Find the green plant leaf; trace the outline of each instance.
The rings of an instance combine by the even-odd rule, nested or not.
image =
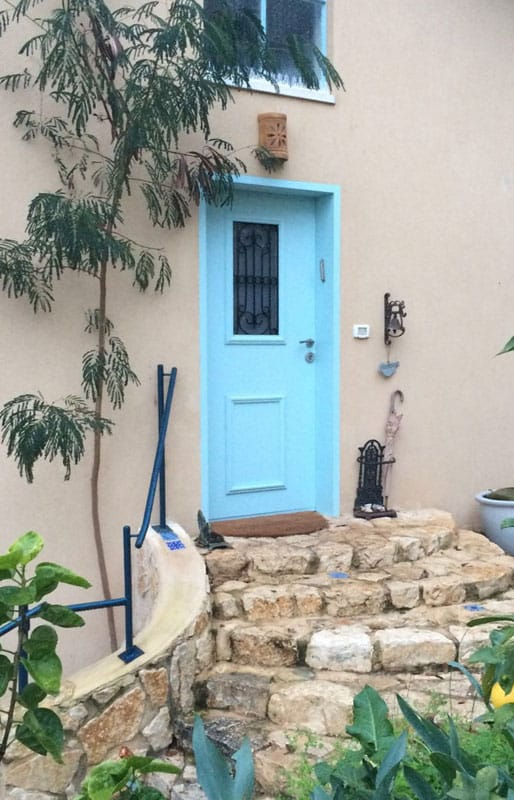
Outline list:
[[[35,597],[35,589],[29,585],[25,587],[11,586],[4,586],[0,587],[0,604],[4,605],[11,608],[23,605],[28,605],[34,601]]]
[[[43,547],[43,540],[37,533],[30,531],[19,538],[10,546],[7,553],[0,556],[0,570],[11,570],[20,565],[25,565],[38,555]]]
[[[514,349],[514,337],[513,335],[504,346],[496,355],[500,355],[506,353],[512,352]]]
[[[37,685],[48,694],[58,694],[60,687],[62,676],[62,665],[57,653],[48,653],[38,658],[22,658],[22,662],[29,673]]]
[[[158,759],[148,757],[145,760],[149,762],[137,768],[140,774],[144,774],[156,772],[171,774],[181,774],[182,770],[180,768],[169,762]]]
[[[228,765],[216,746],[207,738],[202,719],[196,714],[194,723],[192,740],[198,779],[203,790],[207,796],[208,800],[233,800],[232,779]]]
[[[450,754],[450,749],[448,737],[441,729],[430,720],[424,718],[413,709],[404,698],[397,694],[397,701],[404,717],[432,752]]]
[[[241,746],[233,756],[235,763],[235,771],[233,789],[233,796],[235,800],[249,800],[253,797],[255,782],[255,778],[253,756],[249,740],[245,737]]]
[[[320,786],[315,786],[311,795],[311,800],[333,800],[333,793],[329,794]]]
[[[36,683],[30,683],[25,686],[22,692],[18,694],[18,702],[27,709],[33,709],[37,707],[48,694],[40,688]]]
[[[61,721],[55,712],[49,709],[41,708],[36,708],[25,713],[21,724],[16,727],[16,739],[33,751],[43,755],[50,754],[58,763],[62,763],[62,752],[64,744],[64,733]]]
[[[377,790],[380,789],[380,795],[385,798],[390,795],[391,788],[398,770],[407,752],[407,740],[408,734],[405,730],[392,744],[379,766],[376,776],[376,784]]]
[[[467,622],[467,627],[475,627],[486,624],[501,622],[505,621],[514,623],[514,615],[490,615],[490,616],[475,618]]]
[[[41,609],[38,614],[39,617],[60,627],[70,628],[71,627],[80,627],[85,624],[83,618],[74,611],[63,605],[43,603]]]
[[[468,680],[475,691],[478,697],[482,698],[485,702],[484,694],[481,686],[479,682],[476,678],[470,671],[467,667],[459,662],[453,661],[449,661],[448,664],[451,667],[460,671]]]
[[[440,752],[431,752],[429,757],[431,761],[440,773],[447,786],[451,786],[459,769],[459,765],[455,761],[449,754]]]
[[[36,575],[41,575],[50,576],[59,582],[84,588],[90,588],[91,584],[87,579],[58,564],[50,562],[40,562],[37,566],[35,572]]]
[[[89,773],[84,784],[87,790],[87,797],[91,800],[111,800],[113,794],[124,787],[131,773],[130,767],[128,763],[128,759],[122,759],[118,760],[108,760],[101,763],[92,768]]]
[[[4,694],[8,686],[13,674],[13,669],[11,660],[6,656],[0,653],[0,697]]]
[[[412,790],[417,800],[437,800],[437,795],[436,793],[428,781],[417,771],[408,765],[404,765],[403,772],[406,780],[409,786]]]
[[[393,727],[389,719],[387,706],[376,690],[367,685],[354,697],[353,705],[354,713],[354,723],[346,728],[347,733],[358,740],[367,752],[378,752],[388,747],[394,735]]]
[[[57,634],[53,628],[47,625],[41,625],[33,629],[29,637],[24,644],[24,650],[31,659],[38,659],[55,652],[58,640]]]

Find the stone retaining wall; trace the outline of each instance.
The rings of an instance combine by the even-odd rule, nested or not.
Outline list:
[[[210,623],[208,588],[203,560],[187,535],[179,531],[185,549],[169,551],[158,533],[150,531],[140,554],[136,581],[137,591],[145,600],[138,613],[140,619],[148,622],[134,640],[145,654],[127,665],[113,654],[64,681],[61,694],[51,705],[62,717],[66,738],[62,766],[51,758],[35,755],[17,742],[9,749],[4,772],[4,796],[10,800],[61,800],[74,797],[88,768],[106,758],[116,757],[122,744],[139,754],[161,754],[172,741],[174,720],[192,714],[194,702],[192,687],[195,675],[213,663],[213,641]],[[87,635],[87,627],[76,636]]]

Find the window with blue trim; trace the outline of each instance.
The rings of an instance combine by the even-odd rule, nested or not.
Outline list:
[[[227,5],[235,11],[246,10],[250,11],[260,20],[276,58],[278,67],[277,77],[279,81],[293,85],[303,85],[291,55],[287,43],[288,37],[295,36],[307,44],[316,46],[322,53],[326,55],[326,0],[204,0],[204,8],[209,16],[213,15],[223,7]]]

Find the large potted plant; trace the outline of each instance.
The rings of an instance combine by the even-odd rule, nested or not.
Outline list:
[[[493,491],[489,490],[481,492],[474,497],[480,505],[480,513],[482,529],[486,536],[509,554],[514,555],[514,532],[509,529],[514,528],[514,487],[504,487]],[[509,340],[497,355],[514,352],[514,335]]]
[[[486,536],[509,554],[514,555],[514,531],[510,530],[514,525],[514,487],[507,487],[496,490],[479,492],[475,497],[480,506],[481,527]]]

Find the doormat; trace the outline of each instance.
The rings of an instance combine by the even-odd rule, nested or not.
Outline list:
[[[321,530],[328,525],[327,520],[316,511],[303,512],[262,516],[216,521],[212,523],[212,527],[215,532],[227,537],[267,537],[272,538],[310,533]]]

